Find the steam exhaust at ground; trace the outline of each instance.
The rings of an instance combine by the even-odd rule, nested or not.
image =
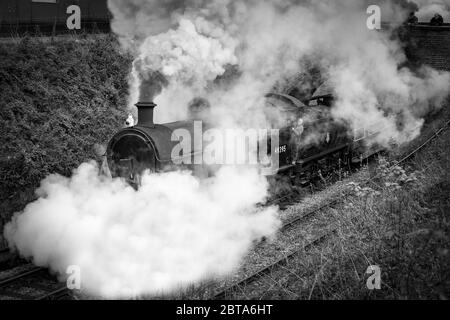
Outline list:
[[[69,265],[80,266],[82,289],[93,294],[108,297],[128,297],[143,294],[155,294],[170,293],[175,290],[211,277],[223,276],[233,271],[254,241],[272,236],[279,226],[276,208],[255,209],[255,204],[263,200],[267,192],[267,182],[255,172],[239,172],[229,168],[222,169],[214,180],[200,182],[188,172],[145,175],[138,192],[121,179],[111,179],[99,176],[95,162],[82,164],[69,179],[55,174],[45,179],[37,191],[39,199],[27,206],[23,213],[15,215],[12,222],[6,226],[5,235],[23,256],[32,258],[37,266],[47,266],[63,275]]]

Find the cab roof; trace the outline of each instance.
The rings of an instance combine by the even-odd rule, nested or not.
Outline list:
[[[317,88],[310,99],[311,100],[313,100],[324,97],[330,97],[335,95],[335,92],[333,87],[330,82],[331,81],[327,81],[325,82]]]

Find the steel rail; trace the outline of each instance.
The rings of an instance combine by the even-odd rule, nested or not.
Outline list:
[[[30,275],[35,274],[44,270],[46,270],[44,268],[40,267],[33,267],[32,269],[28,270],[4,279],[2,280],[0,280],[0,287],[3,287],[9,284],[14,281],[24,278]]]
[[[212,300],[222,300],[226,298],[228,294],[234,292],[237,288],[248,285],[268,274],[270,271],[278,266],[285,265],[287,261],[294,257],[301,252],[306,251],[330,238],[335,232],[336,234],[337,229],[333,229],[319,236],[305,245],[298,249],[293,250],[276,261],[262,268],[248,276],[236,283],[231,285],[224,289],[218,292],[213,295]]]

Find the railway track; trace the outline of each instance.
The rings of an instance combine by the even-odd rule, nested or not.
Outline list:
[[[215,293],[208,299],[219,300],[224,299],[231,292],[241,287],[251,283],[262,277],[278,266],[284,265],[287,261],[296,255],[300,252],[304,252],[321,243],[327,239],[336,232],[336,228],[329,231],[329,232],[321,234],[315,238],[307,242],[301,247],[286,254],[275,262],[265,267],[260,268],[257,272],[253,273],[249,276],[223,289],[217,293]],[[284,222],[280,228],[279,232],[283,233],[296,225],[306,222],[320,211],[324,210],[340,203],[340,199],[332,199],[314,208],[308,210]],[[198,290],[200,291],[204,288],[209,288],[213,286],[213,282],[209,282]],[[262,245],[266,242],[265,237],[257,246]],[[273,199],[269,205],[273,205],[277,199]],[[283,196],[278,199],[284,200],[287,196]]]
[[[231,285],[215,293],[211,298],[214,300],[223,300],[230,296],[231,294],[261,278],[270,273],[274,269],[287,264],[289,260],[298,255],[305,252],[331,238],[336,232],[338,228],[332,228],[329,230],[320,234],[299,247],[295,248],[272,263],[259,269],[259,270]],[[321,211],[342,203],[342,199],[333,199],[322,204],[318,207],[309,210],[304,213],[285,222],[284,222],[279,232],[284,232],[288,229],[294,226],[305,222]]]
[[[45,268],[37,267],[30,263],[31,264],[25,264],[6,271],[0,272],[0,300],[58,300],[71,298],[65,284],[62,284],[52,277]]]
[[[318,245],[331,238],[336,232],[338,228],[331,228],[331,229],[320,235],[304,245],[291,251],[272,263],[262,268],[225,288],[213,294],[213,296],[209,299],[218,300],[222,300],[229,297],[240,288],[244,288],[254,282],[268,274],[276,268],[286,265],[289,260],[303,252],[307,251],[313,247]],[[319,207],[311,210],[282,224],[281,232],[293,226],[298,223],[305,221],[307,218],[311,217],[320,211],[338,204],[343,203],[345,198],[338,199],[334,199],[325,203]],[[400,165],[410,159],[431,142],[435,139],[450,126],[450,119],[429,138],[412,151],[395,163]],[[288,194],[270,201],[270,204],[274,204],[278,201],[286,199]],[[365,181],[364,184],[368,184],[378,177],[378,174]]]
[[[245,278],[241,280],[237,283],[230,286],[214,294],[214,296],[210,299],[217,300],[224,300],[235,292],[239,290],[239,288],[244,288],[248,285],[254,282],[268,274],[274,269],[287,264],[289,260],[301,253],[305,252],[331,238],[335,234],[337,230],[336,228],[332,228],[332,229],[318,236],[304,245],[288,253],[269,265],[259,269],[259,270]]]
[[[408,160],[413,156],[416,154],[427,145],[436,138],[450,126],[450,120],[449,120],[441,127],[429,138],[423,143],[416,148],[408,154],[402,158],[398,161],[399,164],[403,163]]]

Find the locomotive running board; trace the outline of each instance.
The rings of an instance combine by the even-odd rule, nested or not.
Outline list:
[[[266,176],[269,175],[273,175],[284,172],[288,170],[292,169],[298,166],[303,166],[308,163],[321,158],[325,157],[326,155],[334,153],[340,150],[344,149],[349,146],[348,144],[344,144],[333,148],[326,151],[322,152],[317,155],[297,161],[295,164],[287,165],[281,167],[276,170],[270,170],[270,168],[266,168],[262,170],[261,171],[262,175]]]
[[[317,160],[329,154],[335,153],[335,152],[345,148],[349,146],[349,144],[344,144],[346,145],[341,145],[328,150],[322,152],[316,155],[297,161],[297,164],[303,165],[315,160]]]
[[[362,162],[360,161],[366,159],[373,155],[374,155],[384,150],[382,149],[384,148],[379,148],[372,151],[367,151],[361,154],[360,157],[353,157],[351,160],[351,162],[354,164]]]

